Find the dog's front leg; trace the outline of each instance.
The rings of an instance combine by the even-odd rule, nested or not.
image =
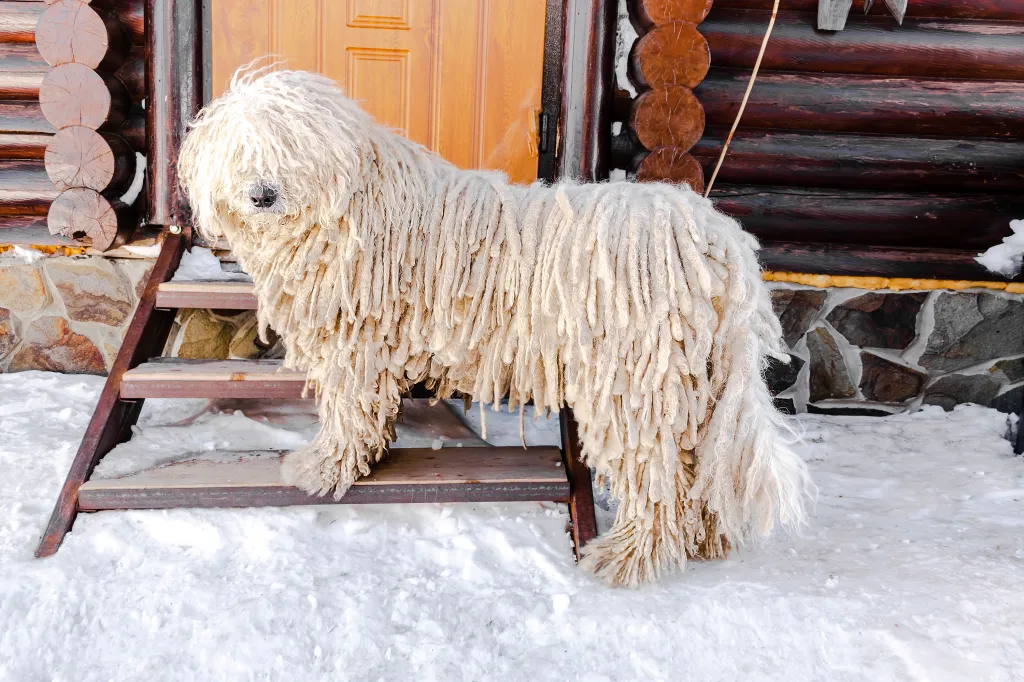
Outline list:
[[[282,465],[282,477],[285,483],[295,486],[309,493],[322,496],[332,491],[335,499],[340,499],[358,478],[370,474],[371,466],[383,458],[400,405],[401,397],[396,383],[383,375],[378,386],[369,388],[364,392],[354,392],[350,383],[339,395],[332,395],[326,391],[321,392],[318,409],[321,425],[319,433],[308,445],[286,455]]]

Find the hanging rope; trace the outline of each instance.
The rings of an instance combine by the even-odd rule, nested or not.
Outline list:
[[[741,120],[760,67],[765,50],[772,32],[779,8],[780,0],[775,0],[767,30],[765,34],[747,87],[738,112],[721,152],[710,180],[707,185],[704,196],[706,199],[709,195],[726,156],[730,144]]]

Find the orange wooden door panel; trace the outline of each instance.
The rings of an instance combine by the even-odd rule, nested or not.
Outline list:
[[[319,71],[335,80],[381,122],[438,153],[461,167],[501,169],[515,182],[530,182],[537,177],[537,119],[541,105],[545,0],[212,0],[214,96],[222,92],[236,68],[258,58],[273,54],[289,68]]]

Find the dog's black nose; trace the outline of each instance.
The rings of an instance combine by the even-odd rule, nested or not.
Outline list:
[[[278,196],[277,191],[271,187],[262,185],[250,190],[250,198],[254,206],[258,208],[268,208],[272,206],[276,203]]]

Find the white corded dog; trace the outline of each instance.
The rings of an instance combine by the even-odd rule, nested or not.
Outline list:
[[[777,521],[800,524],[810,483],[805,465],[785,443],[790,434],[761,377],[766,356],[787,358],[755,255],[756,241],[690,189],[666,184],[510,185],[501,173],[462,170],[377,123],[324,77],[305,72],[264,70],[236,76],[228,92],[205,108],[190,129],[180,154],[179,177],[190,198],[197,228],[209,238],[224,236],[255,283],[261,334],[270,326],[284,339],[286,366],[305,371],[317,397],[322,428],[309,446],[285,456],[284,479],[311,493],[341,496],[385,454],[404,392],[425,380],[444,398],[457,391],[496,407],[505,395],[512,410],[533,399],[539,411],[571,406],[579,423],[583,455],[619,502],[615,526],[587,547],[584,564],[611,584],[636,585],[656,578],[665,567],[696,557],[721,557],[730,546],[769,532]]]

